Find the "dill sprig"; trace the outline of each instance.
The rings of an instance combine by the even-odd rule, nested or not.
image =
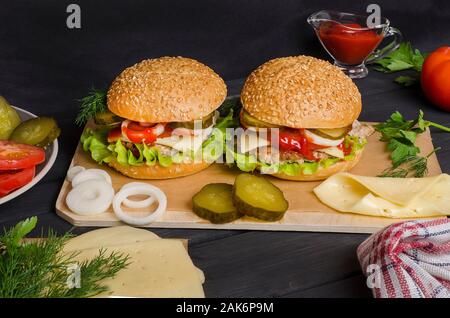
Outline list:
[[[23,241],[24,237],[33,230],[37,222],[37,218],[33,217],[20,222],[12,229],[6,230],[0,238],[0,246],[2,251],[0,255],[0,298],[11,298],[60,297],[87,297],[94,296],[107,290],[106,286],[102,285],[101,280],[113,277],[122,269],[128,265],[129,258],[119,253],[106,254],[106,250],[101,250],[97,256],[90,260],[84,261],[78,264],[80,271],[81,283],[79,288],[72,288],[66,283],[71,272],[68,272],[69,266],[77,264],[76,257],[77,253],[67,254],[61,253],[63,246],[72,235],[67,233],[59,238],[54,231],[48,231],[46,238],[29,242]]]
[[[75,120],[75,123],[80,126],[86,123],[89,119],[94,118],[95,114],[106,111],[107,109],[106,92],[104,91],[93,88],[92,87],[88,95],[78,101],[81,103],[79,112]]]
[[[395,166],[389,168],[384,170],[379,176],[384,177],[405,178],[410,177],[421,178],[427,175],[428,171],[428,159],[432,154],[441,149],[440,147],[434,149],[431,153],[424,157],[415,155],[406,157],[399,165]]]

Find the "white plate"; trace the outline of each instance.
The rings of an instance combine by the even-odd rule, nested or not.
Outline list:
[[[18,196],[22,194],[31,188],[36,184],[46,175],[53,165],[56,159],[58,151],[58,143],[57,138],[52,144],[47,147],[45,151],[46,157],[45,161],[41,164],[36,167],[36,174],[32,181],[20,188],[12,192],[5,196],[0,198],[0,204],[7,202]],[[37,116],[25,110],[13,106],[16,110],[22,121],[33,118],[37,117]]]

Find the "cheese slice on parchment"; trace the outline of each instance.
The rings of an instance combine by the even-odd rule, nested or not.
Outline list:
[[[114,252],[122,253],[130,256],[130,264],[113,278],[103,280],[102,283],[110,290],[95,297],[133,297],[184,298],[204,298],[201,277],[199,271],[194,265],[181,241],[172,239],[157,239],[154,240],[125,245],[119,245],[108,247],[106,254]],[[99,250],[98,248],[80,250],[75,259],[79,262],[91,259],[98,255]]]
[[[157,235],[147,230],[126,226],[115,226],[117,227],[104,228],[88,232],[70,239],[63,248],[62,253],[74,254],[77,262],[94,259],[103,248],[108,256],[113,252],[119,252],[130,257],[130,266],[120,271],[114,278],[101,281],[111,290],[96,297],[204,297],[202,285],[205,280],[204,273],[193,264],[186,249],[180,240],[172,239],[162,239]]]
[[[135,243],[149,240],[160,239],[159,236],[145,229],[140,229],[129,226],[116,226],[114,227],[104,228],[88,232],[70,239],[65,245],[62,252],[69,252],[86,249],[106,247],[110,246]]]
[[[386,178],[359,176],[348,173],[340,173],[332,176],[314,189],[314,192],[323,203],[341,212],[346,212],[395,218],[424,217],[450,215],[450,176],[446,174],[442,174],[438,176],[422,178]]]

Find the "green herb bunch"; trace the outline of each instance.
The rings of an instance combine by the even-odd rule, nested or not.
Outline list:
[[[390,156],[392,163],[392,167],[384,171],[380,176],[385,177],[424,177],[427,173],[427,160],[433,153],[440,149],[435,149],[424,157],[420,155],[420,148],[415,145],[417,134],[421,134],[426,131],[427,127],[435,127],[450,133],[450,128],[444,126],[430,121],[424,120],[424,113],[420,110],[417,120],[406,120],[401,113],[397,112],[393,113],[388,120],[375,126],[376,130],[381,133],[381,141],[387,142],[387,147],[391,152]]]
[[[101,284],[102,280],[113,277],[121,270],[128,265],[129,258],[119,253],[113,253],[107,254],[105,250],[101,250],[97,256],[91,260],[85,261],[78,264],[80,271],[80,286],[72,288],[66,283],[70,274],[67,270],[73,265],[78,263],[74,260],[78,253],[65,255],[61,252],[64,245],[71,236],[67,233],[59,238],[53,231],[49,231],[47,237],[43,239],[28,241],[24,240],[25,236],[33,230],[37,223],[37,218],[33,217],[20,222],[14,227],[4,232],[0,239],[0,298],[73,297],[90,297],[106,291],[107,287]]]
[[[400,71],[409,70],[416,71],[411,75],[406,75],[398,76],[394,81],[399,84],[405,86],[411,86],[419,82],[419,73],[421,72],[422,68],[426,55],[421,53],[418,49],[413,49],[409,42],[404,42],[400,44],[398,49],[392,52],[385,57],[376,61],[375,64],[377,65],[374,69],[378,71],[386,73],[390,73]]]

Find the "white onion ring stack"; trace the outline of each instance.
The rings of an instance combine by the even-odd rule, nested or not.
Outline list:
[[[79,173],[85,170],[85,168],[81,166],[74,166],[70,168],[67,173],[67,180],[70,182],[72,182],[73,178]]]
[[[108,173],[100,169],[86,169],[80,166],[75,166],[68,170],[67,179],[72,182],[72,188],[67,195],[66,199],[66,203],[70,210],[80,215],[93,215],[105,212],[111,205],[114,195],[114,191],[111,178]]]
[[[149,197],[143,200],[132,200],[128,199],[128,197],[124,199],[122,203],[127,207],[130,208],[137,208],[135,209],[142,208],[146,208],[152,205],[154,201],[155,201],[153,196],[149,195]],[[141,185],[145,186],[148,184],[141,182],[132,182],[124,185],[120,190],[125,189],[136,186],[137,185]]]
[[[113,202],[113,209],[117,217],[122,221],[129,224],[133,225],[142,226],[150,223],[158,219],[165,211],[167,207],[167,198],[165,194],[158,188],[149,184],[142,183],[140,184],[130,185],[121,189],[114,197]],[[134,195],[147,195],[157,200],[158,202],[158,206],[156,210],[152,213],[147,216],[143,217],[135,217],[130,214],[123,211],[121,206],[123,201],[128,197]]]
[[[89,169],[82,171],[75,175],[72,181],[72,187],[75,187],[74,188],[81,183],[88,180],[99,180],[97,179],[103,180],[111,185],[112,183],[111,177],[109,175],[106,171],[99,169]]]
[[[69,192],[66,198],[66,205],[75,213],[82,215],[90,215],[99,214],[105,212],[110,206],[114,196],[114,191],[111,185],[104,180],[98,179],[90,179],[80,183]]]

